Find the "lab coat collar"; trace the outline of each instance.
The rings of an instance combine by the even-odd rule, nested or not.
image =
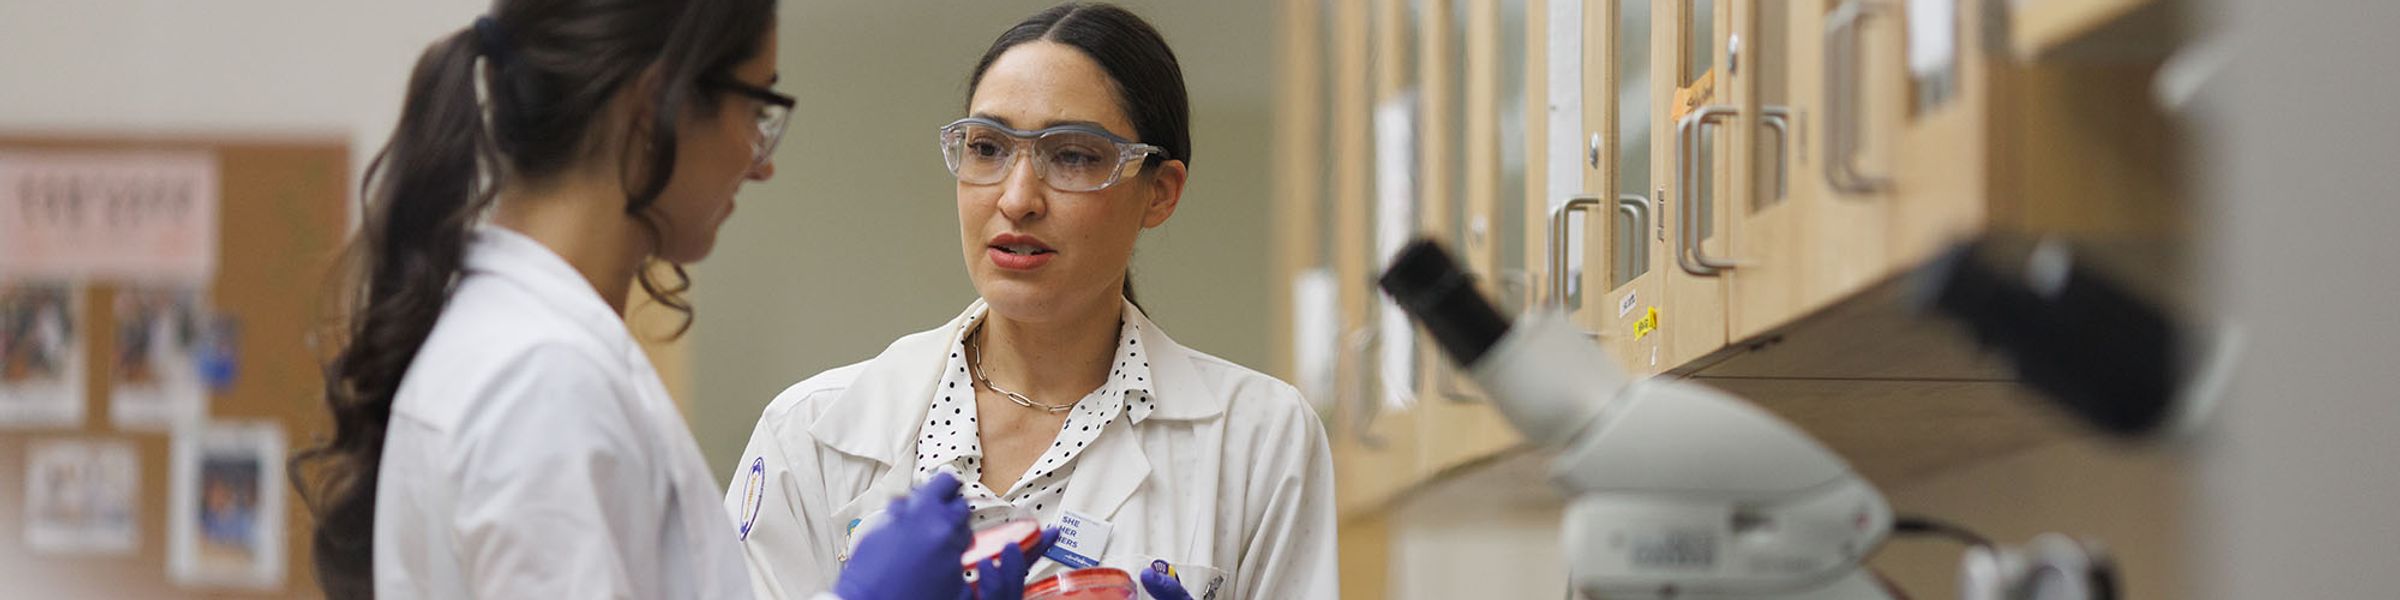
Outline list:
[[[495,225],[485,225],[474,230],[464,261],[465,270],[472,273],[484,273],[527,287],[541,300],[599,339],[612,345],[632,340],[622,318],[600,295],[583,275],[555,251],[524,234]]]
[[[1140,344],[1149,354],[1152,377],[1156,380],[1151,389],[1156,408],[1148,418],[1187,421],[1212,419],[1225,411],[1225,394],[1200,376],[1194,363],[1194,352],[1178,344],[1170,338],[1137,307],[1127,301],[1123,307],[1123,318],[1138,326]]]
[[[933,387],[939,383],[949,348],[958,343],[959,326],[982,306],[980,301],[940,328],[905,336],[893,342],[879,356],[865,364],[861,372],[810,428],[811,436],[829,447],[849,455],[875,460],[889,467],[914,459],[913,441],[930,406]]]
[[[832,449],[854,456],[874,460],[889,467],[914,463],[914,444],[950,349],[957,343],[966,319],[985,310],[985,304],[980,298],[942,327],[899,338],[863,367],[862,371],[810,428],[810,435]],[[1203,420],[1218,417],[1225,410],[1225,396],[1202,378],[1193,362],[1193,353],[1172,340],[1129,301],[1123,305],[1122,318],[1140,326],[1140,344],[1149,348],[1156,408],[1148,418],[1172,420]],[[1093,452],[1106,456],[1129,455],[1147,471],[1147,461],[1134,452]],[[1094,470],[1108,473],[1111,468],[1101,467]]]

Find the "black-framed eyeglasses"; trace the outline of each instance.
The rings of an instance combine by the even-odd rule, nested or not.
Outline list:
[[[1072,124],[1031,131],[1013,129],[986,118],[968,117],[939,128],[939,142],[948,168],[960,182],[977,185],[995,184],[1004,179],[1018,157],[1029,147],[1036,159],[1034,173],[1057,191],[1086,192],[1109,188],[1126,175],[1137,172],[1152,155],[1170,159],[1164,149],[1154,145],[1132,142],[1092,125]]]
[[[727,77],[716,77],[705,80],[707,84],[757,101],[759,106],[753,116],[757,137],[754,141],[754,168],[769,161],[775,148],[788,127],[790,114],[797,102],[793,97]]]

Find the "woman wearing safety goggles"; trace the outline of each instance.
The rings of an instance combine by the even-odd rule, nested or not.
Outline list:
[[[1067,4],[1030,16],[999,36],[972,71],[965,117],[938,128],[938,150],[955,180],[962,257],[979,298],[946,325],[902,338],[873,360],[816,375],[784,391],[763,413],[727,499],[746,531],[744,544],[762,591],[796,597],[829,586],[859,536],[891,522],[882,501],[939,472],[960,472],[975,527],[1032,517],[1062,534],[1028,576],[1037,580],[1071,569],[1105,565],[1141,574],[1151,596],[1162,598],[1336,598],[1332,463],[1323,427],[1293,386],[1176,343],[1134,303],[1128,268],[1140,233],[1166,224],[1182,198],[1191,156],[1188,101],[1176,57],[1151,25],[1114,5]]]

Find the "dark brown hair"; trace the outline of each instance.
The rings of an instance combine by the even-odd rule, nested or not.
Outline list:
[[[1191,164],[1190,111],[1184,79],[1176,57],[1161,35],[1149,23],[1121,7],[1103,3],[1065,3],[1025,18],[1002,34],[982,56],[973,69],[967,88],[970,104],[975,89],[991,65],[1007,51],[1027,42],[1048,41],[1074,47],[1098,63],[1113,82],[1119,106],[1134,124],[1137,141],[1162,147],[1166,155],[1150,155],[1144,169],[1172,159]],[[1130,270],[1121,291],[1129,302],[1135,298]]]
[[[326,340],[335,349],[324,365],[324,400],[334,421],[331,439],[294,455],[289,476],[317,522],[311,545],[319,584],[329,598],[372,598],[372,555],[377,472],[394,397],[407,369],[430,334],[460,276],[468,241],[504,181],[539,180],[609,152],[601,146],[618,125],[598,118],[613,99],[644,76],[654,78],[647,100],[654,108],[649,122],[627,124],[622,149],[626,212],[641,219],[655,243],[664,234],[648,210],[666,188],[676,160],[677,127],[691,118],[714,116],[716,91],[702,83],[757,55],[775,17],[775,0],[496,0],[489,15],[431,44],[415,65],[395,132],[371,165],[361,193],[363,222],[335,284],[340,320]],[[653,280],[644,268],[638,282],[650,297],[685,314],[688,327],[691,306],[678,295],[689,286],[680,264],[670,286]]]

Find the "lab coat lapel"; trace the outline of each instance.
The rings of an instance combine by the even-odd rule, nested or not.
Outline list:
[[[1194,352],[1178,344],[1136,307],[1129,303],[1124,306],[1124,318],[1135,323],[1140,331],[1138,338],[1149,358],[1155,409],[1148,418],[1181,421],[1197,421],[1211,419],[1223,414],[1226,408],[1225,394],[1211,386],[1200,374],[1193,362]]]
[[[941,377],[948,348],[956,342],[957,329],[967,315],[981,308],[979,302],[942,327],[906,336],[893,342],[876,358],[866,363],[843,392],[810,427],[810,434],[821,446],[852,458],[877,463],[881,470],[866,487],[837,505],[831,519],[846,540],[840,555],[846,562],[849,544],[867,531],[853,526],[853,520],[863,520],[884,509],[890,501],[908,493],[914,483],[915,440],[931,402],[933,388]]]
[[[1142,447],[1139,428],[1132,425],[1129,419],[1119,418],[1109,422],[1105,431],[1077,458],[1083,463],[1076,467],[1062,500],[1064,509],[1074,511],[1106,521],[1113,521],[1118,510],[1132,495],[1146,485],[1152,467]]]
[[[844,454],[876,461],[888,469],[911,472],[915,457],[914,444],[945,363],[948,349],[956,340],[958,327],[968,315],[982,309],[980,300],[942,327],[907,336],[893,342],[883,353],[868,363],[842,394],[810,428],[810,435],[822,444]]]

